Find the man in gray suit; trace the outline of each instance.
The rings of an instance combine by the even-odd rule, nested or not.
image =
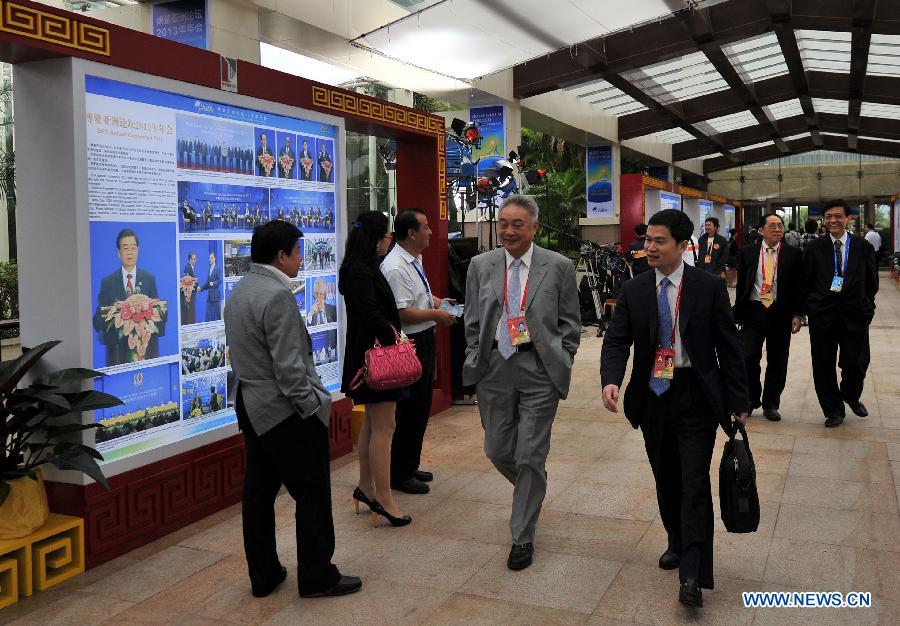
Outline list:
[[[245,438],[246,466],[242,508],[244,545],[253,596],[268,596],[286,577],[286,569],[280,564],[276,550],[274,502],[282,484],[296,501],[296,532],[299,592],[302,597],[332,596],[350,594],[362,588],[360,578],[342,575],[331,561],[335,547],[330,487],[328,427],[332,400],[315,370],[310,339],[291,290],[292,278],[297,276],[301,262],[299,243],[302,233],[287,222],[274,221],[255,229],[251,242],[251,258],[254,264],[232,291],[225,310],[225,328],[235,383],[232,389],[239,425]]]
[[[517,195],[508,198],[501,208],[498,221],[498,239],[503,247],[472,258],[468,272],[466,290],[465,331],[468,345],[463,370],[463,384],[476,386],[482,423],[485,431],[485,452],[495,466],[514,486],[511,520],[512,546],[507,564],[511,570],[522,570],[532,563],[534,530],[547,488],[545,462],[549,451],[551,428],[559,401],[568,394],[572,366],[580,341],[581,329],[578,293],[573,262],[561,255],[534,245],[533,239],[539,227],[537,204],[529,197]]]

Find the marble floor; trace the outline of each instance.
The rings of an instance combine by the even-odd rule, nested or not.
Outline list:
[[[694,612],[677,604],[677,572],[660,571],[655,562],[666,545],[640,433],[631,429],[622,416],[605,412],[599,398],[598,363],[601,341],[587,328],[576,362],[572,395],[561,405],[554,427],[548,468],[549,490],[535,539],[536,550],[534,566],[517,573],[506,569],[511,488],[483,456],[481,424],[475,406],[458,406],[433,418],[427,434],[423,466],[436,474],[429,496],[397,495],[401,507],[415,518],[411,526],[372,528],[369,516],[355,516],[350,497],[358,469],[354,454],[334,462],[332,477],[337,544],[335,561],[344,572],[362,576],[365,588],[354,596],[332,599],[301,599],[297,596],[292,501],[285,495],[278,500],[279,551],[290,572],[286,583],[267,599],[251,598],[243,557],[239,507],[230,508],[0,612],[0,623],[47,624],[450,624],[885,624],[900,624],[900,388],[900,292],[884,273],[871,338],[873,360],[863,399],[871,415],[866,420],[850,415],[842,428],[824,429],[812,386],[808,335],[805,328],[794,340],[780,424],[753,417],[749,429],[757,470],[763,517],[758,533],[729,535],[716,519],[716,590],[704,592],[705,608]],[[866,609],[748,609],[742,607],[740,592],[759,590],[870,591],[874,606]],[[721,431],[714,456],[713,491],[723,438]]]

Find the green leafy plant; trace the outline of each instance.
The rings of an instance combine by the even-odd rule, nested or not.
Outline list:
[[[26,387],[20,387],[19,383],[50,349],[58,345],[61,341],[51,341],[27,350],[17,359],[0,364],[0,444],[0,506],[6,499],[10,490],[7,481],[26,476],[36,480],[35,469],[47,463],[62,470],[76,470],[84,473],[108,489],[108,483],[97,461],[104,459],[94,448],[83,444],[78,440],[80,431],[99,427],[99,424],[82,424],[82,412],[107,408],[122,404],[121,400],[107,393],[92,390],[80,391],[66,391],[72,384],[104,375],[97,371],[81,368],[64,369],[38,377]]]

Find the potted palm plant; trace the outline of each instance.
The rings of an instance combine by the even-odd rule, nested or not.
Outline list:
[[[108,483],[98,463],[103,457],[93,448],[81,443],[80,432],[101,425],[82,423],[82,412],[112,407],[123,403],[116,396],[93,390],[71,390],[83,381],[104,375],[97,371],[81,368],[64,369],[37,377],[27,386],[20,386],[21,381],[46,353],[60,342],[51,341],[27,350],[17,359],[0,363],[0,509],[0,539],[9,539],[29,535],[45,523],[49,513],[40,467],[49,464],[59,469],[81,471],[108,489]]]

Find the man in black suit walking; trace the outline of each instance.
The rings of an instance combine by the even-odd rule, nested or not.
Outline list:
[[[137,267],[139,248],[138,236],[133,230],[126,228],[117,233],[116,246],[122,266],[102,279],[98,299],[98,305],[93,318],[93,326],[99,335],[100,343],[106,346],[106,365],[111,366],[131,362],[136,359],[136,352],[129,347],[127,337],[121,337],[118,328],[109,328],[103,309],[136,294],[142,294],[152,298],[159,298],[154,275]],[[142,359],[151,359],[159,357],[158,337],[165,334],[166,313],[161,313],[162,319],[156,323],[159,333],[152,335]]]
[[[718,234],[719,226],[719,220],[715,217],[708,217],[704,223],[705,233],[698,239],[698,258],[696,267],[713,274],[721,276],[724,274],[728,257],[728,241],[722,236]]]
[[[655,481],[660,514],[668,536],[668,547],[658,561],[662,569],[680,568],[679,602],[689,606],[702,606],[701,588],[713,589],[713,507],[709,475],[717,422],[727,432],[732,432],[731,413],[744,423],[748,414],[746,374],[739,337],[733,319],[725,281],[685,264],[682,258],[694,228],[689,218],[679,210],[663,210],[653,215],[648,223],[646,250],[650,270],[624,283],[602,347],[601,370],[604,407],[618,413],[618,401],[631,347],[634,344],[632,375],[624,395],[624,413],[634,428],[641,428]]]
[[[742,325],[740,333],[743,344],[751,409],[762,406],[764,416],[771,421],[779,421],[781,417],[778,411],[786,380],[791,334],[799,332],[802,320],[802,255],[798,247],[783,243],[784,225],[781,217],[773,213],[763,216],[758,229],[764,241],[743,247],[739,252],[736,302],[733,308],[735,320]],[[767,354],[767,367],[764,387],[760,384],[762,348],[765,341]]]
[[[860,418],[868,415],[867,409],[860,401],[867,369],[870,361],[869,326],[874,316],[878,279],[875,251],[869,242],[848,232],[849,208],[844,200],[833,200],[825,206],[824,221],[828,234],[809,243],[804,254],[804,289],[805,311],[808,316],[815,391],[829,427],[839,426],[845,419],[844,401]],[[841,369],[841,381],[838,385],[835,367],[838,349],[840,354],[837,364]]]

